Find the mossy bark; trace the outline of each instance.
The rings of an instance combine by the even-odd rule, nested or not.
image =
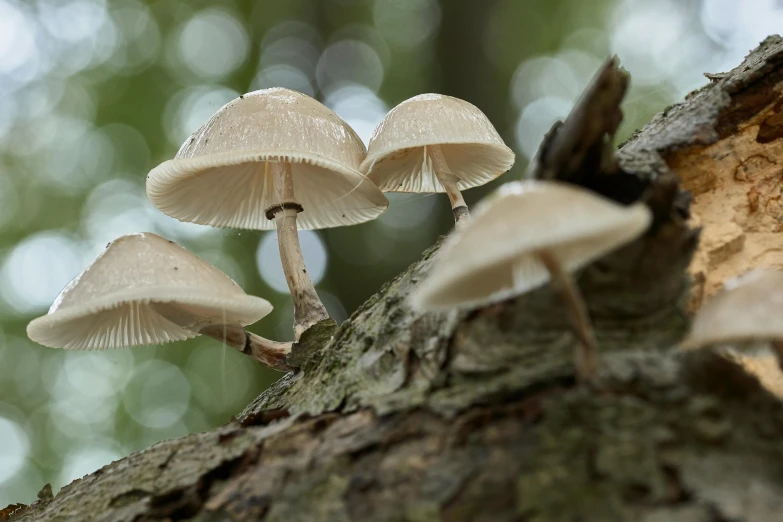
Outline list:
[[[683,352],[675,348],[688,326],[689,279],[686,270],[700,237],[687,223],[689,200],[667,162],[671,153],[715,141],[729,119],[737,129],[763,108],[746,103],[740,93],[764,84],[778,102],[783,96],[780,85],[763,81],[783,69],[783,41],[776,37],[766,40],[742,65],[657,117],[614,154],[605,137],[617,129],[626,77],[609,61],[566,121],[550,132],[530,174],[579,184],[626,204],[640,199],[652,208],[655,223],[644,237],[577,273],[601,346],[599,377],[587,387],[575,384],[573,358],[575,343],[560,298],[549,288],[472,313],[417,314],[408,307],[405,296],[427,274],[438,245],[376,294],[340,327],[326,320],[307,332],[288,360],[301,370],[284,377],[225,427],[158,444],[112,464],[63,488],[56,496],[16,510],[13,520],[143,521],[148,520],[246,521],[439,521],[774,521],[783,513],[783,411],[780,401],[727,355]]]

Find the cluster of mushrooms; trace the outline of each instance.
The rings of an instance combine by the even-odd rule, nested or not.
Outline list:
[[[651,222],[650,210],[641,203],[623,206],[578,187],[557,182],[521,181],[508,183],[481,202],[471,217],[460,191],[489,182],[511,168],[515,158],[485,115],[476,106],[452,97],[426,93],[407,100],[392,109],[376,129],[367,149],[349,124],[315,99],[289,89],[273,88],[245,94],[223,106],[182,145],[175,158],[155,167],[147,176],[146,189],[149,200],[162,212],[179,220],[211,226],[261,230],[277,228],[281,260],[294,305],[294,342],[275,342],[244,329],[272,312],[270,302],[247,294],[223,272],[171,241],[151,233],[128,234],[111,242],[95,261],[63,289],[46,315],[33,320],[27,327],[28,337],[44,346],[78,350],[103,349],[162,343],[204,335],[217,339],[271,368],[291,372],[287,356],[306,330],[329,317],[308,275],[299,245],[298,230],[354,225],[377,218],[390,204],[382,192],[446,192],[452,205],[456,227],[438,253],[429,275],[410,296],[411,304],[421,312],[480,307],[525,293],[552,280],[563,296],[578,343],[575,372],[582,382],[593,378],[597,370],[597,346],[586,306],[570,273],[643,234]]]
[[[113,240],[95,261],[62,290],[47,314],[32,321],[27,328],[29,338],[48,347],[90,350],[162,343],[202,335],[213,337],[273,368],[289,371],[286,356],[308,328],[330,317],[317,294],[304,264],[297,229],[317,229],[358,224],[377,218],[390,204],[382,191],[415,192],[446,192],[451,200],[459,228],[470,219],[460,190],[483,184],[511,168],[515,158],[484,114],[472,104],[452,97],[430,94],[414,97],[391,110],[373,136],[369,153],[355,131],[330,109],[309,96],[281,87],[246,93],[223,106],[182,145],[175,158],[155,167],[147,176],[146,189],[149,200],[164,213],[179,220],[211,226],[261,230],[276,228],[282,265],[294,305],[294,343],[274,342],[244,330],[271,312],[270,302],[247,294],[223,272],[173,242],[151,233],[132,234]]]

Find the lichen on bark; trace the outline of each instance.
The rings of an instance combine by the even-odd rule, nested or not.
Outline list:
[[[65,487],[54,497],[15,511],[13,520],[216,520],[541,521],[774,521],[783,510],[783,411],[780,401],[730,356],[718,353],[684,353],[675,348],[688,326],[689,266],[700,232],[689,223],[690,198],[677,181],[688,177],[688,157],[747,128],[747,122],[768,122],[768,105],[782,96],[777,79],[783,75],[783,40],[771,36],[738,67],[655,118],[615,154],[605,143],[616,128],[626,77],[610,60],[581,98],[570,119],[549,132],[531,175],[574,182],[621,202],[645,201],[655,216],[648,234],[576,274],[594,321],[601,348],[601,374],[591,386],[576,386],[572,359],[575,344],[559,297],[548,288],[471,313],[417,314],[407,305],[406,294],[430,271],[437,244],[423,254],[422,259],[385,286],[342,325],[320,322],[290,355],[300,371],[285,376],[224,427],[159,444],[114,463]],[[781,146],[767,127],[760,148]],[[750,103],[766,92],[765,103]],[[733,175],[718,169],[717,178]],[[579,162],[567,155],[578,150]]]

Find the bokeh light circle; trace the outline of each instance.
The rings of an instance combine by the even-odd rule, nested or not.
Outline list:
[[[124,455],[107,444],[105,445],[92,445],[89,447],[80,448],[66,455],[65,461],[59,477],[59,483],[64,486],[76,479],[81,478],[88,474],[92,473],[112,462],[119,459]]]
[[[182,419],[189,407],[191,395],[190,384],[181,370],[173,364],[160,360],[151,360],[138,365],[135,369],[131,378],[126,386],[123,403],[127,411],[136,422],[146,427],[153,428],[165,428],[173,425]]]
[[[15,475],[22,467],[29,451],[29,443],[27,435],[18,424],[4,417],[0,417],[0,485]]]
[[[163,115],[163,124],[167,137],[172,144],[178,147],[197,129],[203,124],[221,107],[240,95],[237,91],[222,86],[208,85],[195,85],[183,89],[170,98],[166,105]]]
[[[273,65],[261,70],[254,78],[250,86],[250,91],[252,91],[274,87],[281,87],[291,89],[305,94],[309,96],[314,96],[315,92],[312,84],[308,76],[301,70],[293,66],[282,64]]]
[[[276,291],[282,293],[290,294],[280,258],[279,248],[276,231],[272,231],[265,234],[259,243],[256,254],[256,262],[259,273],[266,284]],[[306,268],[309,276],[314,285],[318,284],[324,277],[327,266],[327,252],[324,243],[316,231],[299,231],[299,238]]]
[[[564,120],[572,107],[572,101],[556,97],[544,97],[536,100],[526,106],[520,114],[516,127],[516,142],[521,151],[528,159],[532,159],[537,151],[544,136],[557,120]]]
[[[362,41],[350,39],[344,39],[331,44],[325,49],[318,63],[316,70],[316,75],[319,87],[323,90],[343,84],[351,83],[364,85],[376,93],[383,82],[384,74],[384,68],[381,58],[373,47]]]
[[[193,72],[199,76],[207,78],[218,78],[226,76],[235,70],[245,61],[249,47],[249,38],[243,26],[233,14],[221,9],[209,8],[195,14],[185,25],[179,37],[178,46],[183,62]]]
[[[376,26],[387,41],[391,44],[403,50],[412,50],[422,45],[432,38],[437,32],[440,24],[441,14],[439,3],[435,0],[375,0],[373,8],[373,20]]]
[[[43,231],[29,236],[16,245],[6,258],[0,270],[0,295],[11,308],[19,312],[28,314],[42,311],[49,307],[62,288],[84,268],[83,258],[80,243],[67,235],[53,231]]]

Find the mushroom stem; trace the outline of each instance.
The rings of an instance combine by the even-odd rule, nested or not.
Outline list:
[[[282,161],[269,162],[274,181],[275,193],[275,200],[279,207],[271,210],[275,219],[278,236],[278,242],[282,265],[291,294],[294,306],[294,329],[295,339],[298,340],[303,332],[315,323],[330,318],[317,293],[305,267],[296,224],[297,214],[300,208],[295,199],[293,181],[290,162]]]
[[[598,364],[597,357],[597,343],[592,325],[582,296],[570,273],[564,270],[560,262],[548,251],[540,251],[537,255],[548,271],[552,280],[557,285],[569,312],[569,318],[580,345],[575,355],[577,377],[580,382],[587,382],[596,376]]]
[[[293,347],[291,342],[280,342],[272,341],[247,331],[240,326],[228,325],[212,325],[201,329],[199,333],[217,340],[226,344],[266,366],[284,372],[288,372],[294,370],[286,363],[286,357]]]
[[[427,154],[432,162],[434,173],[443,186],[450,200],[455,221],[455,229],[460,230],[468,224],[470,220],[470,216],[468,208],[458,187],[459,178],[453,174],[446,161],[441,149],[441,145],[430,145],[425,147],[425,162]]]

